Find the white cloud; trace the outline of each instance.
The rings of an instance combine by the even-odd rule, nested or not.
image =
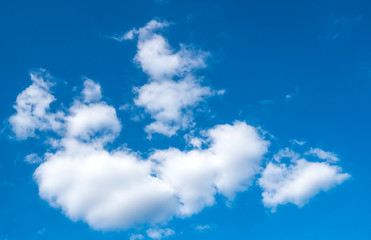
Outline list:
[[[209,87],[202,87],[197,81],[190,77],[188,77],[180,81],[173,81],[151,82],[135,90],[138,96],[134,101],[135,104],[140,107],[144,107],[146,112],[150,114],[155,121],[146,127],[146,131],[150,134],[155,132],[170,136],[174,135],[179,128],[187,128],[191,123],[193,119],[190,109],[205,99],[203,98],[213,94]]]
[[[208,131],[204,131],[201,137],[189,137],[188,141],[192,143],[201,142],[206,147],[185,151],[173,148],[162,150],[154,150],[147,159],[143,159],[137,154],[126,148],[119,148],[108,151],[105,147],[109,141],[116,139],[121,130],[121,124],[117,116],[115,108],[102,101],[101,86],[87,78],[80,97],[75,100],[69,109],[62,114],[60,125],[56,133],[60,137],[48,140],[56,150],[44,155],[43,161],[33,175],[39,187],[39,195],[54,207],[61,208],[66,216],[75,221],[81,220],[88,223],[92,228],[108,230],[117,229],[125,229],[144,224],[154,225],[164,223],[175,217],[188,217],[199,212],[204,208],[215,204],[215,195],[220,194],[232,201],[236,193],[247,190],[254,176],[259,170],[260,162],[269,145],[255,128],[243,122],[236,122],[232,125],[218,125]],[[173,103],[176,107],[169,107],[158,114],[160,119],[176,119],[179,114],[176,110],[180,104],[196,101],[199,95],[209,91],[208,87],[199,93],[189,91],[183,96],[178,95],[179,103]],[[150,236],[166,236],[171,232],[157,229],[149,232]],[[42,159],[35,154],[31,154],[25,158],[31,163]],[[48,119],[55,114],[45,110],[42,114],[43,118]],[[195,84],[188,79],[181,83],[186,88]],[[157,110],[156,105],[151,105],[153,112]],[[164,98],[164,103],[173,100]],[[169,92],[176,91],[171,86]],[[46,83],[42,80],[38,85]]]
[[[307,142],[299,140],[295,139],[291,139],[290,142],[291,144],[296,145],[302,146]]]
[[[54,154],[49,154],[45,162],[38,167],[34,175],[39,187],[40,196],[55,207],[62,208],[64,213],[73,220],[83,220],[96,229],[125,229],[143,224],[156,224],[169,221],[173,216],[186,217],[199,212],[205,207],[215,204],[215,195],[219,193],[232,200],[236,193],[247,189],[258,170],[262,156],[267,150],[268,143],[261,138],[254,128],[242,122],[237,122],[233,125],[220,125],[208,131],[209,148],[202,150],[181,151],[177,149],[157,150],[146,160],[127,150],[116,150],[109,152],[103,148],[103,143],[99,141],[85,142],[81,141],[77,138],[66,138],[62,140],[63,146]]]
[[[196,225],[195,227],[195,231],[196,230],[200,232],[203,232],[212,228],[211,227],[210,225]]]
[[[95,102],[101,100],[102,96],[101,91],[101,86],[93,81],[93,80],[87,78],[84,82],[84,88],[82,92],[84,102],[87,103]]]
[[[68,137],[75,138],[79,138],[88,141],[93,137],[95,137],[95,140],[99,139],[103,141],[109,141],[114,139],[119,133],[121,129],[121,124],[117,117],[115,108],[112,107],[103,102],[86,104],[83,104],[77,101],[76,101],[69,111],[69,115],[65,117],[66,125],[66,133]]]
[[[75,221],[82,220],[86,222],[95,229],[103,229],[107,230],[118,229],[125,229],[147,223],[158,223],[170,220],[177,207],[174,191],[170,186],[160,179],[151,176],[152,172],[152,163],[140,159],[134,154],[130,152],[117,150],[111,153],[97,146],[76,141],[69,141],[64,148],[51,156],[37,168],[34,175],[39,187],[40,196],[47,201],[54,207],[62,208],[67,217]]]
[[[263,202],[266,207],[271,208],[274,212],[278,205],[290,203],[294,204],[300,207],[307,203],[309,199],[313,197],[321,191],[326,191],[335,186],[340,184],[351,176],[347,173],[342,173],[342,169],[340,167],[324,162],[311,162],[304,159],[300,159],[289,165],[283,164],[278,164],[270,162],[263,171],[259,183],[263,190]]]
[[[153,133],[159,133],[170,137],[176,134],[179,129],[185,129],[193,125],[192,109],[207,97],[214,95],[220,95],[224,94],[225,90],[213,91],[208,87],[202,86],[201,81],[192,74],[193,70],[206,67],[205,60],[209,53],[201,51],[192,50],[181,43],[178,52],[171,48],[167,40],[161,35],[156,32],[170,24],[161,21],[153,20],[143,27],[138,29],[132,29],[123,36],[121,40],[134,39],[137,35],[137,53],[133,59],[149,77],[149,82],[142,86],[135,89],[137,96],[134,102],[136,106],[143,107],[146,112],[150,114],[154,121],[144,129],[151,135]]]
[[[18,139],[35,136],[37,131],[53,131],[57,137],[49,139],[53,150],[45,154],[43,161],[33,174],[38,185],[40,197],[56,208],[60,208],[66,216],[74,221],[84,221],[95,229],[106,230],[127,229],[143,225],[154,227],[146,231],[147,236],[153,239],[159,239],[173,235],[174,230],[157,228],[175,217],[182,218],[189,217],[216,203],[216,195],[222,196],[228,203],[234,199],[237,193],[245,191],[250,187],[256,175],[261,172],[261,163],[270,143],[264,139],[259,129],[240,121],[229,124],[217,125],[210,129],[201,131],[201,136],[187,135],[186,141],[195,147],[189,151],[176,148],[162,149],[152,149],[147,158],[142,158],[139,154],[123,146],[115,148],[108,144],[117,138],[121,130],[121,123],[117,116],[116,109],[103,101],[100,85],[89,79],[85,80],[81,94],[65,112],[50,113],[50,105],[55,99],[50,92],[49,75],[44,69],[31,73],[32,85],[17,96],[16,113],[9,120]],[[201,81],[192,74],[192,70],[205,66],[204,59],[208,54],[181,46],[177,52],[171,49],[166,39],[155,32],[169,24],[152,20],[143,28],[130,30],[122,39],[133,39],[138,36],[138,50],[135,60],[149,77],[149,82],[135,89],[137,96],[134,100],[135,105],[143,108],[155,120],[145,128],[149,134],[157,132],[168,136],[176,134],[179,129],[185,129],[193,125],[192,109],[208,96],[225,93],[202,86]],[[329,153],[312,149],[309,153],[328,162],[311,162],[300,158],[300,155],[287,148],[274,155],[275,162],[268,163],[257,183],[263,188],[263,202],[266,207],[274,209],[281,204],[291,203],[301,206],[320,191],[325,191],[341,183],[351,176],[343,172],[341,168],[330,163],[335,161]],[[30,162],[39,160],[37,155],[31,154],[26,157]],[[132,240],[145,238],[141,233],[129,236]],[[282,158],[290,158],[289,166],[281,162]],[[200,225],[199,230],[208,228]]]
[[[134,59],[139,65],[145,73],[147,73],[152,80],[160,81],[172,79],[175,76],[181,76],[189,72],[194,69],[206,67],[204,59],[209,55],[207,52],[193,50],[181,44],[179,50],[175,52],[169,45],[168,41],[163,36],[156,33],[158,30],[168,26],[168,22],[161,22],[154,20],[152,20],[145,26],[139,29],[133,29],[124,35],[124,39],[133,39],[137,34],[138,38],[137,46],[138,50]]]
[[[42,158],[37,155],[39,154],[33,153],[30,154],[25,157],[25,161],[30,164],[37,164],[42,162],[43,160]]]
[[[305,153],[308,155],[312,155],[318,157],[320,159],[326,160],[330,162],[335,162],[339,161],[339,160],[336,154],[332,152],[327,152],[321,149],[317,148],[312,148],[307,152]]]
[[[145,238],[142,234],[131,234],[129,237],[130,240],[141,240]]]
[[[300,154],[299,154],[295,152],[289,148],[285,147],[287,148],[281,149],[277,152],[279,153],[274,154],[273,159],[278,162],[279,162],[284,158],[288,158],[292,161],[298,160],[300,158]]]
[[[182,216],[190,216],[201,211],[205,207],[215,204],[215,195],[218,193],[232,200],[237,192],[245,191],[251,183],[252,179],[259,169],[261,158],[267,151],[268,143],[262,139],[254,128],[243,122],[237,122],[233,125],[219,125],[208,131],[208,135],[209,147],[205,149],[196,149],[186,152],[173,148],[166,150],[157,150],[150,158],[159,164],[156,167],[157,176],[167,182],[177,191],[179,200],[181,204],[179,208],[179,214]]]
[[[169,228],[165,228],[167,229],[148,229],[146,232],[149,238],[150,237],[152,239],[163,239],[163,238],[171,236],[175,234],[175,231]]]
[[[61,120],[64,115],[60,112],[53,114],[49,112],[50,104],[56,100],[54,96],[50,92],[50,88],[53,84],[49,81],[52,79],[48,72],[43,69],[38,69],[29,73],[33,84],[19,94],[17,98],[15,107],[17,113],[10,117],[9,121],[16,136],[16,138],[21,140],[30,137],[36,137],[36,130],[44,131],[49,130],[58,131],[62,125]]]

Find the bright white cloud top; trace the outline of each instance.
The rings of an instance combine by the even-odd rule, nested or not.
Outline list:
[[[155,226],[147,230],[146,235],[153,239],[159,239],[176,233],[171,229],[161,229],[156,226],[166,223],[175,217],[180,218],[189,217],[216,203],[216,195],[222,196],[228,201],[233,201],[237,193],[248,190],[253,184],[257,175],[262,174],[257,183],[263,189],[263,203],[266,207],[274,209],[281,204],[291,203],[302,206],[320,191],[325,191],[341,183],[351,176],[335,164],[334,155],[319,149],[312,149],[308,153],[324,161],[308,161],[290,149],[286,148],[273,155],[273,162],[268,162],[264,170],[262,165],[270,144],[258,128],[247,124],[243,121],[236,121],[232,124],[221,124],[202,131],[202,136],[193,136],[186,134],[187,141],[195,147],[189,150],[174,148],[152,150],[146,159],[134,151],[123,147],[108,150],[107,144],[116,140],[120,133],[122,127],[115,108],[102,100],[101,85],[86,77],[83,89],[66,111],[50,112],[50,104],[56,100],[50,90],[53,79],[45,70],[41,69],[30,73],[32,85],[18,95],[15,107],[17,112],[8,120],[17,139],[21,140],[31,137],[37,137],[40,132],[53,132],[53,137],[47,136],[53,149],[45,154],[43,160],[36,154],[30,154],[25,160],[31,163],[40,163],[34,174],[39,190],[40,197],[49,202],[51,206],[62,209],[64,214],[74,221],[80,220],[89,224],[92,228],[106,230],[126,229],[143,225]],[[202,86],[200,81],[191,73],[194,68],[205,67],[204,59],[207,54],[203,52],[194,52],[182,46],[178,52],[174,52],[169,46],[165,38],[155,32],[169,24],[152,20],[143,28],[130,30],[123,38],[128,39],[138,38],[138,51],[135,59],[149,78],[148,83],[136,89],[137,95],[133,102],[138,106],[143,107],[155,120],[144,129],[149,133],[161,133],[168,136],[175,135],[179,129],[186,129],[192,125],[192,108],[215,92],[208,87]],[[132,239],[144,239],[143,234],[131,235]],[[288,166],[280,161],[285,157],[291,160]]]

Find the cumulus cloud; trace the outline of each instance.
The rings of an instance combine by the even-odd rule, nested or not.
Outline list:
[[[203,87],[194,79],[189,77],[180,81],[173,81],[151,82],[135,90],[138,95],[134,102],[138,107],[144,107],[146,112],[150,114],[156,121],[147,126],[145,130],[149,133],[155,133],[155,132],[170,136],[174,135],[179,129],[188,127],[192,121],[192,113],[189,109],[202,101],[204,97],[209,96],[213,94],[209,87]]]
[[[193,125],[192,109],[207,97],[218,94],[222,95],[225,90],[213,91],[208,87],[202,86],[201,81],[192,74],[193,70],[206,67],[205,60],[209,53],[195,50],[182,44],[177,52],[171,48],[166,38],[159,34],[158,31],[168,26],[170,23],[152,20],[143,27],[138,29],[133,29],[126,33],[121,39],[125,40],[137,38],[137,53],[133,59],[149,77],[148,83],[140,87],[134,89],[137,96],[134,101],[135,105],[144,109],[155,121],[144,129],[150,134],[155,133],[159,133],[170,137],[176,134],[179,129],[185,129]]]
[[[52,78],[46,70],[42,69],[38,69],[30,72],[30,77],[32,81],[32,84],[18,95],[14,108],[16,109],[16,114],[10,117],[9,121],[16,136],[16,138],[21,140],[30,137],[35,137],[37,130],[43,131],[48,130],[59,131],[62,125],[61,119],[63,118],[63,112],[52,113],[49,112],[50,104],[56,100],[54,96],[50,92],[50,87],[54,84],[51,82]]]
[[[66,137],[73,138],[78,138],[89,141],[94,137],[94,140],[101,139],[99,140],[108,141],[113,140],[119,133],[121,129],[121,124],[117,117],[115,108],[112,107],[103,102],[96,103],[84,104],[80,102],[76,102],[69,110],[69,115],[65,117],[66,125]],[[100,135],[97,137],[94,136]]]
[[[37,168],[34,175],[39,187],[40,196],[49,202],[52,206],[61,208],[66,215],[74,221],[83,220],[96,229],[127,229],[134,226],[146,223],[157,223],[169,220],[177,207],[174,191],[170,186],[160,179],[151,176],[152,172],[151,162],[141,160],[132,152],[118,150],[113,152],[109,152],[97,146],[76,141],[68,141],[64,148],[51,156]]]
[[[143,27],[138,29],[133,29],[124,35],[124,39],[132,39],[136,36],[138,37],[137,46],[137,53],[134,59],[139,65],[145,73],[147,73],[151,80],[162,81],[171,79],[175,76],[181,76],[193,70],[194,69],[206,67],[205,58],[210,54],[206,52],[193,50],[181,43],[179,51],[174,51],[170,46],[166,38],[155,32],[168,26],[169,26],[169,23],[152,20]]]
[[[263,191],[263,202],[265,206],[275,211],[277,206],[289,203],[291,203],[301,207],[306,204],[309,200],[321,191],[326,191],[335,186],[340,184],[351,176],[347,173],[344,173],[340,167],[327,162],[313,161],[309,161],[303,158],[298,159],[298,154],[292,154],[291,150],[289,151],[292,158],[290,164],[272,162],[268,163],[265,169],[264,169],[258,182]]]
[[[155,224],[169,221],[173,216],[186,217],[199,212],[205,207],[215,204],[215,195],[219,193],[231,199],[237,192],[246,190],[258,169],[260,161],[267,148],[267,143],[258,134],[254,128],[241,122],[232,125],[220,125],[208,131],[210,144],[209,148],[202,150],[180,151],[179,149],[157,150],[146,160],[127,150],[117,150],[110,152],[103,149],[102,145],[82,142],[76,139],[66,139],[63,148],[54,154],[49,155],[47,161],[40,165],[34,174],[39,186],[40,196],[48,201],[52,206],[62,208],[65,214],[73,220],[83,220],[95,229],[125,229],[142,224]]]
[[[157,176],[167,182],[177,191],[179,200],[181,203],[178,210],[181,216],[190,216],[201,211],[204,207],[213,205],[215,202],[215,196],[217,193],[226,197],[227,199],[232,200],[237,192],[245,191],[251,183],[253,177],[258,172],[262,156],[267,152],[268,142],[263,140],[254,127],[250,126],[243,122],[237,122],[233,125],[219,125],[211,129],[207,132],[209,147],[204,149],[195,149],[187,152],[172,148],[165,150],[157,150],[150,158],[158,163],[156,170]]]

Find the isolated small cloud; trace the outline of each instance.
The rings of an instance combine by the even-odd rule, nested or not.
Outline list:
[[[296,139],[291,139],[290,142],[291,144],[296,145],[302,146],[307,142]]]
[[[362,21],[363,17],[362,15],[356,15],[354,16],[332,16],[328,24],[327,28],[325,32],[322,36],[323,39],[328,40],[336,40],[344,38],[350,34],[352,33],[354,27],[356,26]]]
[[[339,159],[335,153],[331,152],[327,152],[321,149],[317,148],[311,148],[307,153],[306,151],[306,155],[312,155],[318,157],[320,159],[326,160],[330,162],[335,162],[339,161]]]
[[[165,228],[167,229],[148,229],[146,232],[148,237],[155,240],[162,239],[171,236],[175,234],[175,231],[169,228]]]
[[[207,230],[211,229],[211,225],[196,225],[195,228],[195,230],[199,232],[203,232]]]
[[[25,161],[30,164],[37,164],[43,162],[43,159],[42,158],[37,155],[39,154],[33,153],[30,154],[25,157]]]
[[[95,102],[101,100],[102,96],[101,91],[101,86],[90,79],[85,79],[84,84],[84,88],[82,92],[83,97],[83,101],[86,103]]]
[[[295,88],[295,91],[287,94],[285,96],[286,101],[292,100],[292,98],[293,98],[299,94],[299,88]]]
[[[296,157],[289,164],[269,162],[263,171],[258,181],[259,185],[263,190],[263,202],[264,206],[270,208],[275,211],[277,206],[289,203],[291,203],[301,207],[306,204],[309,200],[321,191],[326,191],[337,185],[339,185],[351,176],[347,173],[343,173],[341,167],[325,162],[313,162],[302,158],[297,160]]]

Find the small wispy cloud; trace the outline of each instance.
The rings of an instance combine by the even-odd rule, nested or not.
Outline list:
[[[212,228],[212,226],[207,224],[205,225],[197,225],[195,226],[195,230],[199,232],[203,232]]]
[[[323,160],[326,160],[330,162],[335,162],[339,161],[339,159],[336,154],[332,152],[328,152],[318,148],[311,148],[307,153],[306,151],[306,155],[312,155],[317,157]]]
[[[289,140],[291,144],[296,145],[302,146],[303,145],[306,143],[305,141],[296,139],[292,139],[290,140]]]
[[[285,95],[285,100],[288,101],[293,99],[291,98],[293,98],[299,94],[299,89],[297,86],[294,91],[294,92],[289,93]]]
[[[165,228],[167,229],[148,229],[146,232],[148,237],[155,240],[162,239],[171,236],[175,234],[175,231],[169,228]]]
[[[145,238],[144,235],[140,234],[131,234],[129,237],[130,240],[141,240]]]
[[[322,39],[329,40],[337,40],[343,38],[344,38],[348,35],[351,34],[353,28],[359,24],[362,20],[363,19],[363,15],[359,14],[360,15],[352,16],[334,16],[330,18],[327,28],[323,34],[321,36]]]
[[[33,153],[30,154],[25,157],[25,161],[30,164],[37,164],[43,162],[43,159],[42,158],[37,155],[39,154]]]

